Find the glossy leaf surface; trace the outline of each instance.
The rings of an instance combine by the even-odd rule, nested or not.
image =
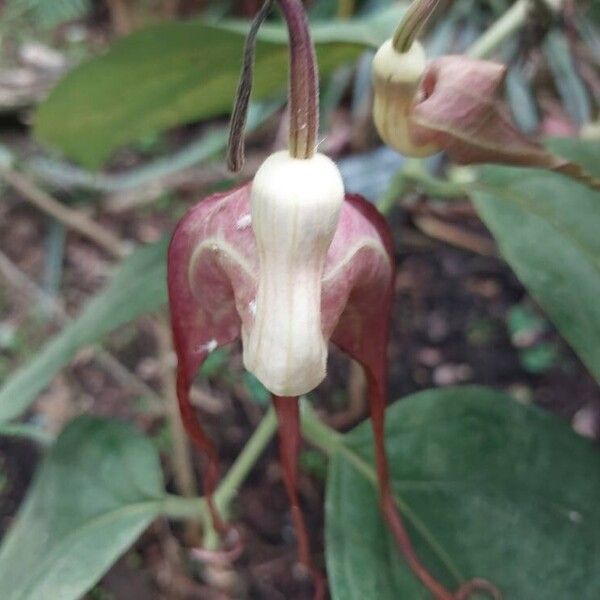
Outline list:
[[[574,434],[566,425],[540,410],[519,405],[508,396],[485,388],[468,387],[420,392],[388,408],[386,435],[394,492],[400,500],[416,546],[425,563],[449,586],[456,586],[457,579],[477,575],[492,581],[503,591],[505,598],[540,600],[575,597],[582,600],[594,600],[600,593],[600,516],[597,509],[600,498],[600,454],[592,444]],[[343,437],[330,463],[326,507],[326,548],[329,580],[333,598],[340,600],[390,600],[399,598],[428,599],[430,595],[420,586],[396,551],[378,510],[372,470],[372,440],[370,424],[366,422]]]

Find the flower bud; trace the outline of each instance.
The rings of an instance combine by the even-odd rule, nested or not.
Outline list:
[[[321,292],[323,272],[328,251],[336,230],[344,197],[343,181],[335,164],[324,155],[318,154],[309,159],[293,159],[286,150],[271,155],[258,170],[251,188],[251,218],[258,251],[259,267],[255,318],[251,327],[243,326],[242,331],[245,366],[273,393],[279,396],[296,396],[313,390],[326,376],[327,341],[323,333],[321,319]]]
[[[413,107],[418,98],[419,87],[426,68],[426,59],[424,49],[418,41],[414,41],[409,50],[403,53],[396,51],[391,38],[380,47],[373,60],[373,69],[374,101],[373,114],[375,125],[380,136],[385,143],[402,154],[413,157],[425,157],[436,153],[441,149],[435,144],[418,144],[412,139],[410,116]]]

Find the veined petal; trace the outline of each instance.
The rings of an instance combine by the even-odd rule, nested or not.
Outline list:
[[[411,137],[417,144],[436,144],[448,153],[451,159],[462,164],[472,164],[490,162],[544,168],[561,172],[600,190],[600,182],[591,177],[578,165],[548,151],[540,144],[520,132],[514,124],[501,98],[506,70],[506,66],[490,61],[474,59],[463,56],[445,56],[430,61],[424,74],[417,99],[411,112]]]

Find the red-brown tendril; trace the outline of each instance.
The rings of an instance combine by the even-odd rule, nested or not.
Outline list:
[[[297,487],[298,471],[298,458],[300,445],[299,398],[281,397],[273,395],[273,402],[277,416],[279,427],[279,451],[284,483],[290,504],[291,515],[298,542],[298,550],[300,562],[308,569],[312,576],[315,590],[314,599],[321,600],[325,599],[325,582],[323,576],[314,565],[310,549],[310,539],[299,500]]]

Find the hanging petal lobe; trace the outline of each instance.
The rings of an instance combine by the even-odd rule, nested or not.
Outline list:
[[[254,251],[253,237],[241,228],[231,228],[228,223],[231,217],[249,207],[249,189],[247,185],[227,193],[210,196],[190,210],[179,223],[173,236],[168,252],[168,288],[172,330],[177,359],[177,395],[183,422],[187,432],[201,452],[207,456],[208,463],[204,476],[204,489],[215,524],[222,532],[225,528],[212,504],[212,496],[218,481],[218,458],[215,446],[205,433],[198,420],[190,400],[190,389],[194,375],[209,353],[217,347],[235,340],[240,333],[240,319],[236,305],[234,286],[244,289],[252,288],[252,278],[244,276]]]
[[[521,133],[513,122],[501,98],[506,71],[506,67],[497,63],[460,56],[445,56],[430,61],[424,74],[416,101],[411,112],[411,138],[417,144],[434,144],[446,151],[453,161],[463,164],[472,164],[488,162],[544,168],[561,172],[594,187],[600,187],[600,183],[585,173],[581,167],[548,151],[540,144]]]

